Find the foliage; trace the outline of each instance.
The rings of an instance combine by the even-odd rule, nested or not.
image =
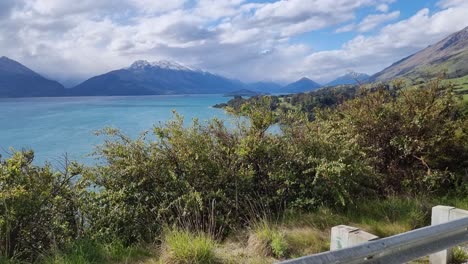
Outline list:
[[[9,158],[0,162],[0,255],[9,258],[32,261],[36,260],[40,254],[52,248],[61,248],[79,235],[82,228],[81,215],[78,209],[80,201],[79,197],[81,190],[79,186],[74,183],[74,179],[78,173],[77,166],[67,163],[63,172],[54,172],[48,164],[42,167],[32,165],[34,155],[32,151],[16,152]]]
[[[263,100],[242,110],[249,116],[249,123],[240,123],[237,128],[229,129],[220,121],[214,120],[204,126],[195,120],[192,126],[186,128],[180,115],[164,126],[154,127],[153,134],[156,140],[148,140],[146,134],[135,140],[130,139],[116,130],[108,129],[102,132],[111,137],[97,152],[106,162],[87,171],[84,178],[98,191],[90,193],[87,203],[90,221],[96,223],[91,228],[93,234],[100,234],[104,237],[117,237],[129,244],[139,241],[151,242],[161,231],[161,226],[166,225],[204,231],[217,237],[251,217],[253,211],[257,211],[260,203],[263,210],[273,214],[281,212],[281,207],[310,208],[319,204],[346,204],[359,181],[366,181],[367,170],[352,160],[353,152],[344,149],[346,144],[339,151],[348,153],[346,157],[339,155],[336,149],[317,141],[315,134],[308,135],[306,142],[290,133],[284,136],[268,133],[268,129],[276,122],[277,116],[267,108],[271,101]],[[337,188],[328,188],[332,182],[336,182]],[[348,159],[351,164],[344,164]]]
[[[345,101],[355,97],[358,87],[355,85],[343,85],[331,88],[321,89],[309,92],[288,95],[270,96],[253,96],[247,99],[237,96],[225,103],[216,105],[213,107],[226,109],[228,112],[236,114],[245,114],[245,106],[260,104],[264,103],[266,98],[269,102],[266,105],[268,110],[282,113],[286,113],[290,111],[298,110],[307,114],[310,120],[314,120],[314,110],[333,107]]]
[[[403,192],[407,190],[412,191],[444,191],[460,182],[466,174],[465,169],[468,165],[468,130],[466,119],[460,116],[461,109],[451,87],[440,86],[439,81],[435,80],[423,89],[419,88],[405,89],[387,89],[381,88],[374,91],[363,91],[363,95],[353,100],[347,101],[333,111],[323,111],[317,115],[317,123],[322,124],[332,123],[336,125],[337,132],[354,138],[376,171],[376,175],[381,175],[383,181],[381,193]]]

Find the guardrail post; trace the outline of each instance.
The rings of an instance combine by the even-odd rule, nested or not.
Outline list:
[[[373,240],[378,239],[379,237],[354,227],[344,225],[340,225],[332,228],[331,233],[331,237],[330,250],[336,250],[345,248],[353,246],[367,242]]]
[[[431,221],[431,225],[435,225],[444,223],[450,221],[450,211],[451,211],[456,208],[447,206],[440,206],[440,205],[432,208]],[[452,249],[449,248],[449,249],[432,254],[429,259],[430,263],[431,264],[445,264],[450,263],[452,256]]]
[[[428,226],[389,237],[379,239],[372,241],[368,241],[368,236],[377,237],[353,227],[345,226],[337,226],[332,229],[331,248],[336,250],[321,253],[281,262],[283,264],[315,264],[338,263],[356,264],[369,263],[406,263],[420,258],[426,256],[431,255],[431,263],[447,263],[451,252],[446,250],[468,242],[468,211],[444,206],[438,206],[433,208],[432,217],[433,226]],[[354,238],[359,238],[360,245],[356,245]]]

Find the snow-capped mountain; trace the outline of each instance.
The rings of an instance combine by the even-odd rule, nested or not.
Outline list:
[[[192,67],[190,67],[174,61],[162,60],[161,61],[149,62],[145,60],[137,60],[126,69],[133,70],[144,70],[150,68],[157,68],[171,70],[186,71],[205,72],[200,69]]]
[[[135,61],[135,62],[128,67],[91,78],[70,90],[71,95],[84,95],[88,96],[97,95],[144,95],[167,94],[206,94],[225,93],[235,91],[244,88],[246,85],[239,81],[230,79],[198,69],[186,66],[177,62],[167,61],[148,62],[143,60]]]

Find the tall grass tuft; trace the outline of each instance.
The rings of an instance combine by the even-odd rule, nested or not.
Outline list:
[[[216,259],[215,252],[216,242],[209,236],[204,233],[199,233],[195,234],[187,231],[175,230],[170,230],[165,233],[162,249],[162,262],[172,264],[193,264],[204,263],[208,264],[217,262]]]
[[[152,256],[150,252],[142,248],[134,247],[125,247],[121,242],[104,243],[100,243],[92,240],[84,239],[75,242],[66,249],[46,257],[41,261],[45,264],[98,264],[109,263],[126,262],[129,260],[136,260]]]
[[[467,252],[462,248],[464,247],[456,247],[453,249],[453,253],[452,262],[450,262],[454,264],[458,264],[467,263],[468,261],[468,252]]]
[[[283,233],[275,226],[271,224],[268,221],[264,220],[254,223],[252,226],[252,231],[249,237],[248,242],[248,246],[251,250],[260,255],[265,256],[272,256],[277,258],[281,258],[286,256],[288,251],[288,244]]]

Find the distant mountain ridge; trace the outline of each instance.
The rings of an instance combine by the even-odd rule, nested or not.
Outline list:
[[[247,84],[249,90],[250,90],[261,93],[277,93],[281,91],[281,88],[283,88],[283,86],[277,83],[273,82],[269,82],[261,81],[263,82],[259,82],[251,83]]]
[[[190,94],[227,94],[241,90],[248,90],[260,93],[299,93],[311,91],[323,86],[309,78],[304,78],[283,87],[277,83],[269,82],[245,83],[175,62],[165,60],[154,62],[150,62],[143,60],[136,61],[128,67],[112,71],[91,78],[72,88],[65,89],[63,85],[55,81],[47,79],[20,63],[6,57],[0,57],[0,97],[28,97],[51,96],[101,96],[124,95]],[[468,27],[463,29],[448,36],[442,40],[414,54],[394,63],[385,69],[369,77],[365,74],[344,75],[326,84],[325,86],[335,86],[345,84],[355,84],[356,80],[363,81],[368,78],[367,82],[384,81],[402,77],[415,80],[419,78],[431,78],[445,71],[449,79],[468,75]]]
[[[65,94],[65,88],[60,83],[45,78],[23,65],[7,57],[0,57],[0,97],[22,97],[61,96]]]
[[[392,64],[392,65],[377,73],[370,77],[370,81],[387,81],[397,77],[405,77],[413,79],[423,77],[434,77],[442,72],[446,72],[448,78],[455,78],[464,76],[468,74],[468,27],[452,34],[440,41],[418,52]]]
[[[335,79],[324,85],[325,86],[332,86],[345,85],[356,84],[364,82],[368,80],[370,76],[368,74],[362,73],[349,73]]]
[[[91,78],[69,90],[71,95],[101,96],[116,95],[147,95],[170,94],[196,94],[225,93],[234,91],[245,88],[245,84],[239,81],[230,79],[198,69],[189,67],[175,62],[165,61],[151,62],[140,60],[129,66],[129,67],[113,71],[97,76]]]
[[[285,86],[281,89],[282,92],[293,93],[299,93],[311,91],[319,88],[323,85],[321,85],[314,81],[308,78],[304,77],[296,81]]]
[[[240,90],[239,90],[231,92],[224,94],[225,97],[245,96],[251,96],[264,95],[266,94],[262,93],[246,89],[242,89]]]

